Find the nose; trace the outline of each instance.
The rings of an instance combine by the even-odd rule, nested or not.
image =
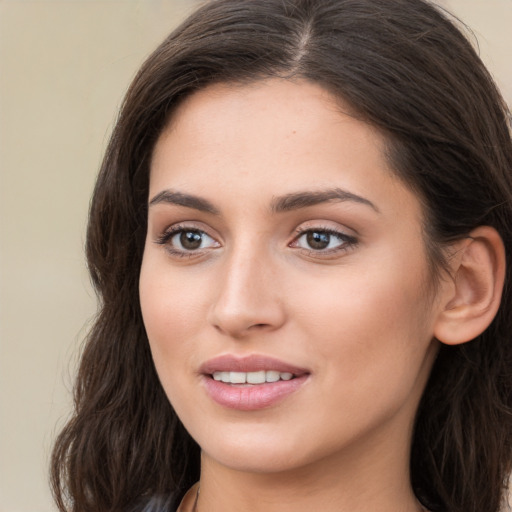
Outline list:
[[[240,251],[231,255],[224,263],[224,267],[217,277],[218,291],[211,308],[209,321],[216,329],[225,335],[238,339],[246,337],[253,333],[278,330],[284,323],[286,318],[284,304],[281,297],[278,271],[272,263],[271,255],[256,254],[250,247],[247,251]]]

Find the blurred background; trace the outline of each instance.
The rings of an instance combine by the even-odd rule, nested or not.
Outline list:
[[[89,200],[97,171],[123,95],[131,79],[145,57],[197,4],[193,0],[0,0],[0,512],[54,512],[47,481],[47,466],[52,440],[69,414],[72,384],[79,348],[95,310],[95,297],[90,287],[85,267],[83,246]],[[452,11],[472,28],[478,42],[481,56],[495,77],[508,103],[512,106],[512,0],[438,0],[440,4]]]

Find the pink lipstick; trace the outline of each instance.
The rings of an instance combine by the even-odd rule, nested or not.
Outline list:
[[[230,355],[224,355],[208,361],[202,365],[200,369],[207,394],[217,403],[227,408],[248,411],[267,408],[279,402],[300,388],[307,380],[310,374],[308,370],[263,355],[253,355],[241,358]]]

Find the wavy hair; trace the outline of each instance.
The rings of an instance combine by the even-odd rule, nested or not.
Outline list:
[[[319,84],[350,106],[357,117],[378,129],[387,139],[387,156],[396,175],[419,196],[424,208],[427,252],[434,269],[442,269],[444,244],[463,237],[480,224],[495,227],[506,246],[507,272],[501,307],[491,326],[478,338],[459,346],[442,346],[417,412],[410,463],[412,486],[419,500],[433,512],[497,512],[503,500],[512,458],[512,293],[510,274],[512,267],[512,149],[508,110],[487,70],[453,18],[424,0],[214,0],[201,7],[167,38],[145,62],[127,92],[100,171],[91,204],[86,246],[89,270],[99,298],[99,312],[84,346],[74,393],[74,413],[55,443],[51,462],[53,493],[61,512],[108,512],[135,510],[173,510],[189,486],[199,478],[199,447],[189,436],[165,396],[154,368],[140,310],[138,284],[146,230],[149,166],[154,144],[182,99],[215,82],[247,83],[270,77],[308,80]]]

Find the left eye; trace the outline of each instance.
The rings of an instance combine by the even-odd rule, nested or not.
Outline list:
[[[300,248],[316,251],[324,251],[339,248],[345,245],[350,245],[354,243],[352,237],[340,233],[323,230],[308,230],[298,236],[293,245]]]
[[[177,231],[168,238],[168,244],[174,249],[180,251],[192,251],[217,246],[217,242],[211,237],[204,232],[199,230],[185,229]]]

